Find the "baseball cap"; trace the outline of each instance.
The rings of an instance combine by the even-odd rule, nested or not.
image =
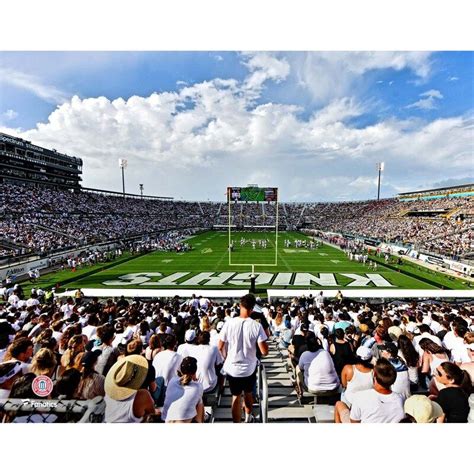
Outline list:
[[[185,341],[187,342],[191,342],[196,338],[196,334],[195,330],[191,329],[188,329],[185,333]]]
[[[443,410],[439,404],[431,400],[426,395],[413,395],[405,401],[404,407],[405,413],[415,418],[417,423],[432,423],[443,414]]]
[[[360,359],[361,359],[365,361],[370,360],[372,357],[372,350],[369,348],[365,346],[361,346],[357,349],[356,354]]]

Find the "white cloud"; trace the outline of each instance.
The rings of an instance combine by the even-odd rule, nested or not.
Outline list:
[[[224,60],[224,58],[220,55],[214,55],[214,59],[217,61],[219,61],[219,62]]]
[[[363,199],[376,196],[376,178],[375,163],[381,161],[386,163],[382,193],[414,188],[421,184],[470,174],[472,169],[472,117],[451,117],[428,122],[415,119],[402,121],[392,118],[361,127],[352,125],[351,119],[363,116],[370,105],[345,96],[332,100],[309,117],[302,118],[301,109],[293,105],[277,103],[254,103],[267,81],[282,81],[289,73],[289,65],[282,60],[265,53],[261,55],[246,55],[249,75],[241,81],[233,79],[217,79],[187,86],[176,92],[155,93],[147,97],[134,96],[126,100],[119,98],[112,101],[104,97],[81,99],[75,96],[60,106],[49,116],[48,121],[20,134],[27,140],[84,158],[84,186],[121,190],[121,178],[117,163],[118,158],[127,158],[129,165],[126,171],[127,191],[138,191],[138,183],[144,183],[147,194],[181,196],[187,199],[223,199],[227,185],[244,185],[254,181],[261,185],[279,186],[283,200]],[[422,100],[439,100],[441,92],[432,90],[423,93]]]
[[[322,104],[327,103],[333,99],[351,95],[355,85],[361,81],[365,72],[377,70],[392,69],[398,71],[409,68],[420,80],[426,80],[431,70],[430,58],[431,52],[311,52],[292,55],[291,66],[297,76],[297,82],[309,91],[316,103]]]
[[[450,76],[448,79],[448,81],[458,81],[459,79],[458,77],[454,76]]]
[[[430,97],[440,99],[444,98],[440,91],[432,89],[430,90],[420,94],[421,97]]]
[[[1,115],[3,116],[2,117],[7,120],[12,120],[18,117],[18,113],[15,111],[11,109],[9,109]]]
[[[437,108],[435,98],[440,100],[444,98],[440,91],[432,89],[418,95],[421,97],[426,97],[425,99],[421,99],[413,103],[406,106],[405,108],[409,109],[412,108],[416,108],[426,110],[431,110]]]
[[[59,104],[64,102],[68,99],[70,95],[56,87],[51,85],[43,84],[40,79],[32,75],[6,68],[0,68],[0,82],[10,85],[14,87],[26,90],[47,102],[55,104]]]
[[[258,94],[263,85],[266,81],[271,80],[278,83],[285,79],[290,72],[290,65],[286,59],[280,59],[271,53],[261,52],[256,53],[244,53],[244,60],[243,64],[248,68],[251,73],[245,80],[244,88],[257,94]]]

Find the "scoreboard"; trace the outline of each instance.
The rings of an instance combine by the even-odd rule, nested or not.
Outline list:
[[[256,187],[227,187],[227,196],[228,202],[278,202],[278,188],[268,187],[264,188]]]

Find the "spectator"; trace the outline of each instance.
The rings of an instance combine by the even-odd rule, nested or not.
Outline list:
[[[20,378],[22,374],[21,362],[17,361],[12,361],[8,362],[4,362],[0,363],[0,399],[9,399],[11,389],[16,379]]]
[[[346,340],[344,331],[341,327],[334,330],[334,342],[329,345],[329,350],[333,358],[335,368],[338,375],[340,377],[343,367],[347,364],[351,364],[354,359],[354,354],[353,349],[351,343]]]
[[[9,346],[4,358],[4,362],[10,361],[19,361],[21,365],[23,375],[30,372],[30,367],[31,359],[33,355],[33,342],[28,338],[18,338]]]
[[[376,363],[374,367],[374,375],[373,388],[355,393],[353,397],[352,404],[350,410],[344,402],[337,402],[338,405],[335,411],[335,423],[397,423],[404,418],[403,402],[400,395],[392,392],[391,387],[396,379],[396,372],[391,363],[384,358],[380,358]]]
[[[466,423],[469,413],[469,403],[468,401],[469,395],[472,390],[472,382],[468,374],[456,365],[450,362],[443,362],[436,368],[435,375],[437,380],[446,387],[439,391],[436,401],[441,407],[446,416],[446,423]]]
[[[405,418],[400,422],[429,423],[444,423],[445,419],[445,416],[441,407],[439,404],[431,400],[426,395],[412,395],[406,400],[404,404]]]
[[[105,377],[95,371],[95,369],[98,359],[101,354],[101,350],[94,350],[83,353],[81,360],[81,368],[82,370],[80,382],[74,397],[78,399],[89,400],[94,398],[97,396],[104,396],[105,394],[104,387]]]
[[[180,355],[176,353],[176,339],[174,335],[170,334],[164,336],[162,343],[163,350],[157,353],[153,360],[153,367],[155,368],[156,376],[156,382],[159,387],[163,386],[165,391],[169,382],[176,374],[182,359]]]
[[[402,362],[406,365],[408,369],[408,373],[410,384],[410,391],[412,392],[418,389],[419,378],[418,374],[420,363],[420,357],[418,353],[415,349],[410,339],[404,334],[400,334],[398,338],[398,356]]]
[[[105,417],[105,422],[120,423],[138,423],[144,421],[148,416],[159,412],[155,411],[153,399],[148,391],[140,388],[143,384],[148,374],[148,363],[144,357],[139,355],[131,355],[117,361],[110,369],[105,380],[105,400],[106,404]]]
[[[210,333],[206,331],[200,334],[197,339],[198,345],[194,346],[192,351],[192,355],[197,361],[197,379],[202,385],[204,393],[212,392],[216,388],[218,381],[218,369],[222,366],[223,360],[222,356],[217,347],[210,345]]]
[[[257,344],[264,357],[268,352],[268,347],[266,343],[267,337],[261,324],[249,318],[256,303],[255,295],[249,294],[242,297],[240,301],[240,316],[227,321],[221,331],[218,348],[225,360],[223,368],[227,376],[232,397],[232,418],[234,423],[240,423],[242,413],[241,396],[244,392],[245,422],[253,422],[254,418],[252,413],[253,397],[253,392],[256,381],[257,355]]]
[[[393,343],[387,342],[382,346],[380,351],[381,357],[387,359],[392,365],[396,371],[396,380],[391,388],[394,393],[398,393],[404,401],[411,395],[410,388],[410,383],[408,371],[408,368],[398,356],[398,347]]]
[[[162,415],[162,419],[169,423],[189,423],[193,421],[201,424],[204,420],[204,406],[202,401],[203,389],[202,385],[197,379],[196,373],[198,368],[196,359],[193,357],[185,357],[182,361],[178,372],[178,376],[174,376],[169,382],[164,403]]]
[[[341,400],[350,408],[352,404],[353,395],[358,392],[372,388],[373,382],[373,375],[372,352],[369,348],[362,346],[357,349],[355,363],[346,365],[344,367],[341,374],[341,384],[344,389],[341,396]]]

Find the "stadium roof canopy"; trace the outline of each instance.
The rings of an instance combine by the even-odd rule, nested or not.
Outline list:
[[[398,196],[405,196],[417,194],[430,193],[438,191],[444,191],[453,190],[455,189],[461,191],[466,191],[473,190],[474,188],[474,183],[469,184],[447,187],[435,188],[423,190],[417,190],[409,192],[403,193],[399,193]]]

